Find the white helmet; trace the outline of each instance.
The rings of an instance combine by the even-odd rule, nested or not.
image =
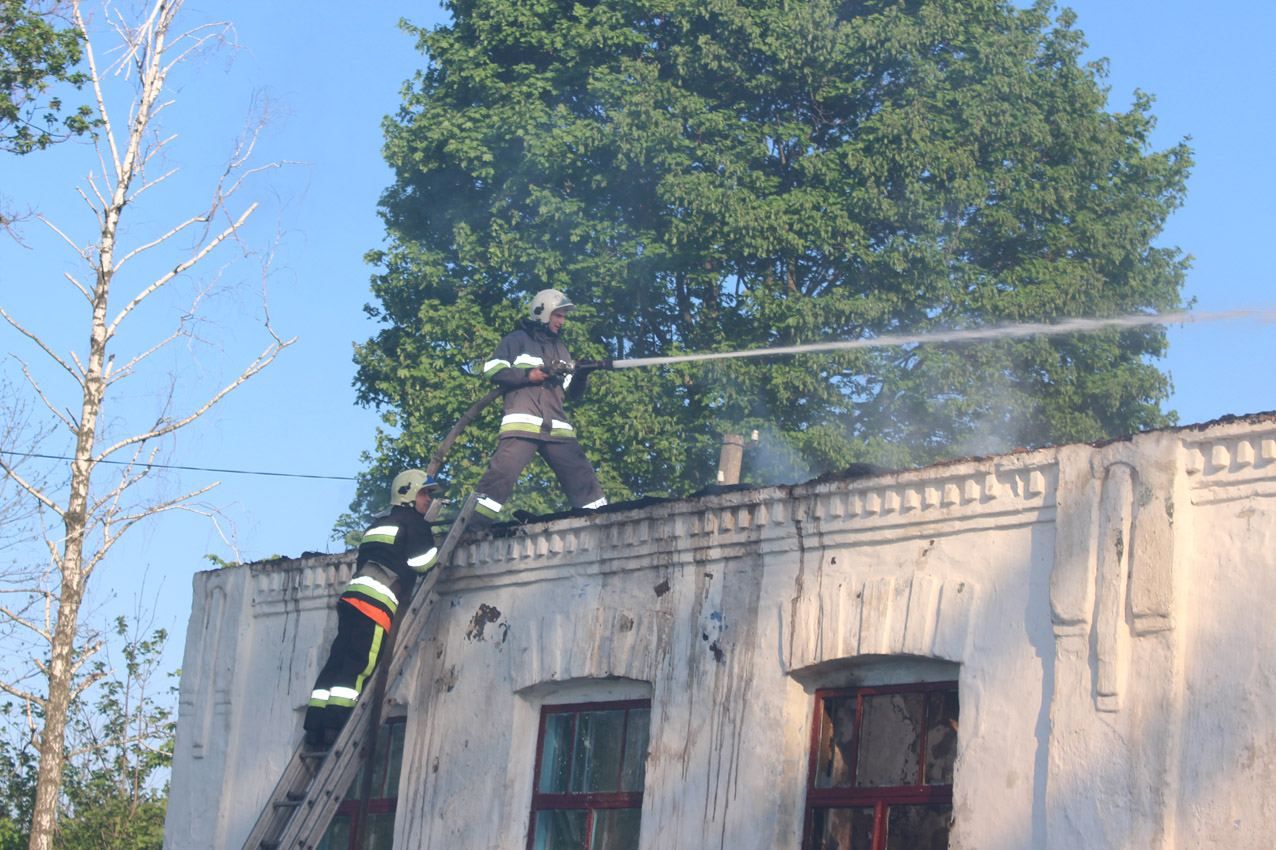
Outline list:
[[[393,480],[390,490],[390,503],[392,507],[402,505],[410,506],[414,504],[416,495],[421,489],[425,489],[432,494],[439,489],[439,484],[433,477],[418,469],[411,469],[400,472]]]
[[[535,294],[531,302],[529,309],[530,318],[544,324],[548,324],[553,313],[560,310],[567,311],[573,310],[575,306],[565,294],[555,289],[544,289]]]

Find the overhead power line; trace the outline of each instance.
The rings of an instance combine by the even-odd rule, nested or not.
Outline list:
[[[138,462],[131,461],[105,460],[95,461],[97,463],[177,470],[274,477],[352,481],[357,479],[352,476],[341,476],[278,472],[258,470],[249,470]],[[66,456],[0,450],[0,454],[18,457],[35,458],[66,461],[70,461],[74,459]]]

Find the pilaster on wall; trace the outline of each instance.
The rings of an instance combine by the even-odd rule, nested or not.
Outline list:
[[[173,755],[173,778],[165,827],[165,846],[171,848],[200,848],[226,845],[232,825],[225,807],[208,805],[211,788],[215,797],[225,793],[238,738],[234,733],[241,720],[238,708],[244,675],[239,662],[244,635],[241,627],[251,606],[248,570],[238,569],[215,573],[205,573],[195,576],[194,604],[187,637],[179,695],[178,726]]]
[[[1182,712],[1182,662],[1176,630],[1183,593],[1180,559],[1189,546],[1174,516],[1184,503],[1179,434],[1161,431],[1100,447],[1070,446],[1058,449],[1060,470],[1055,560],[1051,576],[1051,612],[1055,641],[1047,790],[1047,847],[1173,847],[1174,794],[1177,788],[1178,715]],[[1127,799],[1131,804],[1113,808],[1104,801]]]
[[[353,572],[353,553],[294,561],[283,560],[200,573],[195,578],[194,608],[188,633],[179,701],[179,721],[165,840],[171,850],[193,850],[240,846],[257,814],[243,801],[265,799],[291,753],[299,733],[299,708],[304,705],[320,654],[327,651],[325,623],[331,624],[335,589],[341,587]]]

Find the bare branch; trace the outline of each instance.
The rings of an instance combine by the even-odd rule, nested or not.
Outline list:
[[[113,336],[122,320],[136,308],[142,301],[176,277],[194,266],[222,242],[241,228],[243,224],[259,205],[255,201],[239,218],[201,248],[142,290],[121,310],[107,328],[108,335]]]
[[[30,620],[13,611],[6,606],[0,606],[0,614],[2,614],[11,622],[32,632],[50,644],[52,643],[52,636],[50,632],[41,628],[36,624]],[[22,591],[13,590],[5,592],[15,593]]]
[[[101,135],[105,137],[110,149],[115,172],[119,176],[121,169],[121,162],[107,110],[95,53],[87,25],[81,13],[79,1],[72,4],[73,20],[76,28],[82,35],[84,55],[89,68],[89,76],[92,81],[92,87],[97,106],[99,118],[102,123]]]
[[[191,423],[205,414],[228,394],[267,366],[287,347],[296,342],[296,336],[287,340],[282,340],[271,332],[275,340],[234,380],[221,389],[196,410],[181,419],[167,423],[146,433],[136,435],[117,442],[109,448],[99,454],[95,460],[100,460],[129,445],[145,440],[154,439],[173,432]]]
[[[202,24],[184,32],[176,41],[185,41],[189,40],[193,42],[162,68],[165,75],[171,70],[210,41],[223,39],[226,33],[231,32],[231,25],[227,22],[222,21]],[[204,32],[208,30],[217,30],[214,32]]]
[[[25,328],[8,314],[3,307],[0,307],[0,316],[21,334],[34,342],[47,355],[71,375],[79,385],[84,386],[80,376],[37,335]]]
[[[146,191],[163,182],[179,171],[177,168],[173,168],[156,178],[146,181],[127,198],[127,203],[133,203]],[[147,154],[143,161],[143,165],[165,145],[169,143],[175,136],[155,144],[155,148]]]
[[[73,432],[77,429],[77,424],[70,418],[57,409],[31,373],[27,364],[16,356],[24,376],[35,392],[37,397],[51,413],[69,429]]]
[[[0,690],[18,699],[28,703],[40,706],[45,706],[45,699],[37,695],[13,686],[6,682],[0,679]]]
[[[225,192],[225,196],[229,197],[237,192],[246,179],[254,175],[280,168],[289,163],[288,160],[270,162],[244,171]]]
[[[90,659],[100,651],[103,645],[103,640],[97,640],[83,650],[83,654],[72,663],[71,668],[73,673],[77,673]],[[94,673],[84,678],[75,690],[76,695],[82,692],[103,677],[106,673]]]
[[[158,504],[150,505],[136,513],[117,518],[110,525],[119,526],[113,533],[109,531],[105,532],[102,544],[84,566],[84,573],[86,577],[92,573],[101,561],[124,534],[140,521],[159,514],[175,510],[188,510],[199,515],[200,511],[190,509],[185,503],[214,489],[221,482],[214,482],[201,488]]]
[[[68,272],[64,272],[65,279],[69,282],[91,303],[92,297],[87,288],[82,285],[75,276]]]
[[[37,215],[37,219],[61,238],[69,245],[76,254],[82,258],[87,259],[89,255],[88,249],[80,246],[59,228],[43,215]]]
[[[99,752],[111,748],[118,748],[132,746],[136,746],[150,753],[157,753],[162,752],[162,748],[155,747],[149,742],[156,736],[144,732],[119,737],[115,737],[67,750],[67,757],[72,759]]]
[[[0,454],[0,471],[39,502],[61,517],[62,513],[59,508],[40,488],[29,482],[10,464]]]
[[[109,527],[119,509],[118,501],[124,492],[147,477],[151,472],[149,464],[142,463],[140,471],[134,473],[134,465],[138,464],[145,445],[140,442],[135,449],[130,463],[124,468],[118,481],[110,491],[91,503],[88,513],[92,516],[102,514],[99,524],[105,529]],[[149,459],[153,462],[158,452],[158,448],[152,448]]]
[[[184,331],[185,321],[183,316],[178,328],[169,335],[133,358],[127,363],[113,371],[108,370],[104,375],[108,384],[113,384],[130,376],[136,367],[143,361],[175,340],[187,335]]]
[[[193,224],[206,223],[211,219],[208,213],[197,216],[193,216],[180,223],[152,241],[139,246],[130,251],[116,262],[115,268],[117,272],[132,258],[144,252],[162,244],[175,236]],[[173,170],[163,176],[166,177],[177,172]],[[155,184],[150,182],[143,189]]]
[[[105,209],[107,205],[107,201],[98,188],[96,179],[91,172],[87,178],[89,186],[97,199],[97,205],[94,204],[83,190],[77,187],[76,191],[85,202],[86,206],[94,213],[95,218],[101,221],[101,211]],[[104,162],[100,163],[105,166]]]
[[[219,537],[231,552],[233,561],[241,562],[244,560],[238,546],[222,528],[219,520],[220,512],[199,510],[190,506],[186,506],[182,509],[208,519],[212,524]]]

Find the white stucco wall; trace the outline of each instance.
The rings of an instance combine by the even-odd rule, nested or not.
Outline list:
[[[1040,848],[1268,848],[1275,833],[1276,725],[1266,709],[1276,701],[1276,632],[1267,609],[1276,592],[1276,418],[1258,416],[1202,428],[1153,433],[1099,447],[1071,446],[864,478],[740,492],[524,527],[513,536],[470,543],[445,575],[413,676],[393,696],[409,719],[395,846],[417,848],[518,848],[526,842],[538,711],[542,702],[650,695],[653,705],[641,838],[643,850],[724,847],[763,850],[800,847],[814,688],[924,677],[958,679],[961,714],[951,847],[972,850]],[[185,660],[166,848],[238,848],[298,738],[305,698],[335,626],[330,603],[351,569],[350,558],[334,556],[199,574]]]

